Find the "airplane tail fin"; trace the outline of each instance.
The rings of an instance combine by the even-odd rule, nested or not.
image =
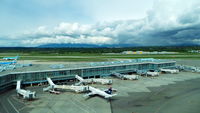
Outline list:
[[[105,91],[106,93],[111,95],[113,91],[111,86],[110,88]]]
[[[17,81],[16,91],[17,90],[21,88],[21,81],[19,81],[21,80]]]
[[[50,86],[54,86],[55,85],[51,79],[52,78],[47,78],[47,80],[50,85]]]

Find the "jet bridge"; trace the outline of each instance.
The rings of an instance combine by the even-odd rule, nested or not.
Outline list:
[[[52,78],[47,78],[47,80],[50,85],[51,86],[47,86],[49,87],[43,89],[43,91],[50,91],[55,89],[59,89],[70,90],[74,91],[78,93],[88,91],[88,86],[81,86],[67,85],[58,85],[54,84],[52,80],[50,79]]]
[[[193,66],[185,65],[177,65],[176,68],[180,70],[192,72],[196,72],[199,73],[200,71],[200,67]]]
[[[32,99],[36,98],[36,92],[33,92],[29,90],[21,89],[21,82],[19,79],[17,82],[16,90],[18,95],[24,96],[22,97],[25,99]]]
[[[125,80],[123,79],[130,80],[138,80],[139,79],[139,75],[122,75],[124,74],[113,72],[115,73],[110,74],[113,75],[119,78]]]
[[[166,73],[176,74],[179,73],[179,70],[175,69],[165,69],[161,68],[160,71]]]
[[[108,85],[113,83],[114,82],[110,79],[105,79],[97,78],[85,79],[84,79],[81,77],[77,75],[75,75],[75,78],[79,80],[78,84],[77,82],[76,85],[85,84],[98,83],[103,84],[104,86],[104,84]]]

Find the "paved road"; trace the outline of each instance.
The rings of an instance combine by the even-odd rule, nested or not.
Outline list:
[[[131,93],[130,92],[129,97],[121,97],[111,103],[113,113],[200,113],[200,79],[193,79],[195,80],[190,80],[179,82],[175,84],[158,87],[152,88],[150,88],[151,92],[147,93]]]

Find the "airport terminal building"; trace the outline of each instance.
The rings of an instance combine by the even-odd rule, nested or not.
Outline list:
[[[10,88],[16,85],[16,81],[18,80],[22,80],[23,84],[36,84],[43,83],[47,82],[45,77],[50,77],[54,80],[65,80],[74,79],[76,74],[85,78],[100,77],[112,75],[110,74],[114,72],[123,73],[127,73],[131,72],[139,74],[142,74],[150,70],[158,71],[161,68],[170,68],[175,66],[176,62],[171,60],[157,59],[148,58],[146,59],[136,59],[120,61],[100,62],[83,63],[76,65],[64,65],[58,69],[59,68],[54,68],[57,66],[38,65],[36,64],[31,66],[13,69],[14,70],[7,70],[0,72],[0,92],[8,88]]]

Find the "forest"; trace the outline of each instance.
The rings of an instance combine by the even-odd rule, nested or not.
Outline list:
[[[125,51],[151,51],[164,51],[181,52],[187,52],[191,50],[200,50],[200,46],[151,46],[149,47],[136,47],[118,48],[47,48],[29,47],[1,47],[0,49],[0,53],[27,53],[32,54],[30,53],[41,54],[48,54],[53,53],[60,54],[77,53],[119,53]]]

